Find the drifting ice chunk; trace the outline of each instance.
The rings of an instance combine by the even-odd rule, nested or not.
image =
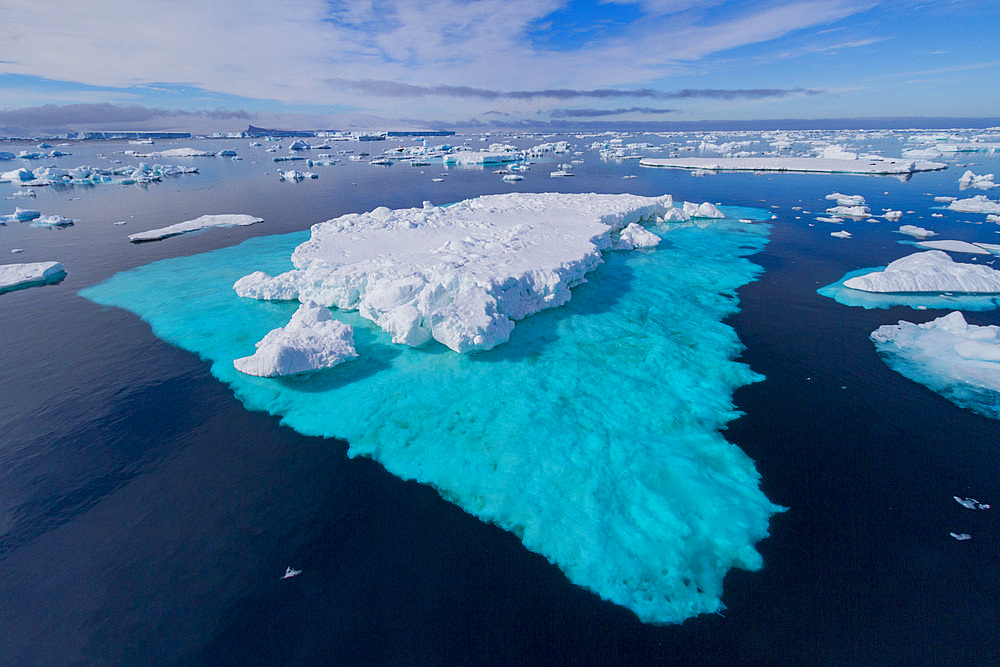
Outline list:
[[[869,208],[863,205],[857,205],[855,206],[839,206],[828,208],[827,212],[831,215],[843,218],[863,219],[868,218],[871,214]]]
[[[871,338],[887,363],[895,370],[941,394],[958,405],[995,419],[1000,419],[1000,326],[979,326],[967,324],[961,312],[955,311],[947,315],[923,324],[901,321],[896,325],[884,325],[871,334]]]
[[[895,210],[891,210],[884,213],[883,217],[890,222],[898,222],[901,218],[903,214],[902,211]]]
[[[724,218],[725,216],[715,205],[709,202],[704,202],[699,205],[692,202],[684,202],[682,210],[692,218]]]
[[[1000,293],[1000,272],[984,265],[974,265],[955,262],[942,250],[931,250],[913,254],[899,259],[889,264],[884,270],[850,278],[843,283],[845,287],[870,292],[898,293],[903,292],[956,292],[976,294]]]
[[[959,541],[965,541],[971,539],[971,535],[966,533],[959,533],[949,532],[950,536]]]
[[[16,206],[14,213],[2,216],[0,216],[0,222],[23,222],[33,220],[41,216],[41,212],[36,210],[24,209]]]
[[[206,157],[211,157],[217,154],[209,151],[200,150],[189,147],[185,148],[179,148],[147,153],[134,153],[135,157],[150,158]]]
[[[219,214],[215,215],[203,215],[198,218],[173,225],[167,227],[129,235],[129,240],[134,243],[159,240],[169,237],[213,227],[221,227],[244,226],[262,222],[264,219],[242,214]]]
[[[47,228],[71,226],[77,221],[57,215],[49,215],[47,216],[40,216],[32,222],[32,227],[40,227]]]
[[[951,252],[974,254],[990,254],[989,251],[976,244],[958,240],[940,240],[938,241],[921,241],[916,245],[923,248],[941,250]]]
[[[990,509],[990,504],[983,504],[972,498],[966,498],[962,499],[957,496],[953,496],[954,500],[964,507],[971,509]]]
[[[328,309],[311,301],[302,304],[294,314],[287,325],[273,330],[256,344],[257,350],[253,355],[233,360],[234,367],[242,373],[262,377],[275,377],[297,374],[330,368],[358,356],[354,348],[352,327],[342,322],[332,319]]]
[[[860,206],[866,204],[865,198],[860,195],[846,195],[839,193],[833,193],[824,197],[828,200],[836,201],[838,206]]]
[[[882,158],[866,160],[819,157],[713,157],[707,158],[641,158],[640,166],[706,170],[717,171],[755,171],[831,173],[858,173],[888,175],[905,175],[917,172],[943,170],[948,166],[944,163],[934,162],[917,162],[901,159]]]
[[[951,210],[960,212],[975,213],[1000,214],[1000,202],[991,200],[986,195],[978,195],[971,198],[951,201],[948,207]]]
[[[841,238],[851,238],[851,233],[844,230],[839,231],[830,233],[831,236]]]
[[[998,186],[994,182],[994,174],[978,175],[974,174],[971,170],[967,170],[959,180],[960,189],[964,190],[970,187],[981,189],[990,189]]]
[[[630,223],[621,233],[620,238],[613,248],[616,250],[630,250],[641,247],[656,247],[660,242],[660,237],[641,226],[636,223]]]
[[[0,293],[10,291],[15,288],[26,286],[36,283],[41,284],[53,282],[65,275],[65,270],[62,264],[58,262],[38,262],[30,263],[0,265]]]
[[[926,239],[936,235],[936,232],[918,226],[910,225],[903,225],[898,230],[899,232],[913,237],[919,239]]]
[[[286,579],[291,578],[297,576],[302,573],[302,570],[296,570],[289,566],[286,568],[286,572],[282,577],[282,579]]]
[[[297,248],[292,257],[296,270],[274,277],[258,272],[236,282],[237,295],[257,298],[313,300],[326,306],[355,310],[392,335],[394,341],[416,346],[433,338],[458,352],[490,349],[508,340],[515,321],[543,309],[560,306],[570,299],[570,288],[584,281],[584,275],[602,262],[600,251],[611,248],[611,234],[634,222],[667,216],[673,210],[671,197],[642,197],[631,195],[557,194],[512,194],[483,196],[447,206],[393,210],[381,207],[363,215],[351,214],[313,226],[311,239]]]

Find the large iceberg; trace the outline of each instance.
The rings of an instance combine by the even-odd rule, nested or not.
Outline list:
[[[277,275],[292,268],[288,258],[309,234],[260,237],[209,253],[161,261],[120,274],[81,293],[99,303],[126,308],[148,321],[154,334],[209,361],[211,373],[230,386],[248,409],[268,411],[302,434],[345,439],[350,456],[371,456],[398,477],[427,484],[468,513],[506,529],[562,570],[569,580],[629,609],[645,622],[670,623],[722,609],[723,581],[731,568],[759,569],[764,562],[754,545],[767,534],[769,517],[779,509],[762,494],[753,461],[719,433],[738,413],[732,402],[732,390],[760,378],[736,359],[743,347],[725,319],[737,310],[736,290],[761,273],[747,258],[765,245],[769,226],[740,224],[738,218],[768,219],[768,211],[723,209],[730,217],[701,224],[656,223],[650,230],[670,240],[653,252],[609,252],[566,304],[521,320],[509,342],[492,350],[464,356],[435,345],[418,349],[391,343],[390,336],[354,312],[332,311],[334,317],[352,326],[359,359],[291,381],[251,378],[234,369],[233,359],[243,356],[269,331],[288,322],[298,302],[267,303],[241,298],[230,288],[251,267]],[[578,225],[597,228],[596,221],[581,215]],[[604,214],[617,209],[604,201]]]
[[[893,369],[941,394],[958,405],[995,419],[1000,419],[1000,327],[969,325],[961,313],[956,311],[929,322],[918,324],[902,321],[895,325],[884,325],[872,333],[871,337],[883,358]]]
[[[224,228],[236,226],[245,226],[262,222],[263,219],[244,214],[208,214],[192,220],[179,223],[165,227],[129,235],[129,240],[134,243],[153,241],[209,228]]]
[[[447,206],[391,210],[382,206],[366,214],[350,214],[313,226],[311,239],[297,248],[291,258],[296,269],[273,277],[258,271],[237,281],[234,287],[239,296],[262,299],[311,301],[345,310],[355,310],[390,334],[395,342],[417,347],[433,339],[458,352],[489,350],[508,339],[516,321],[546,308],[559,306],[570,300],[570,289],[602,262],[601,252],[612,247],[611,235],[632,223],[660,219],[673,208],[672,197],[583,194],[514,194],[483,196]],[[711,203],[692,208],[704,216],[723,216]]]
[[[844,281],[844,286],[855,290],[892,293],[915,292],[920,293],[949,292],[969,294],[1000,294],[1000,272],[988,266],[954,262],[947,253],[940,250],[930,250],[912,254],[894,261],[883,270],[853,277]]]
[[[299,307],[285,326],[274,329],[256,344],[257,351],[251,356],[235,359],[234,367],[245,374],[263,377],[274,377],[299,374],[330,368],[357,356],[353,343],[353,330],[351,326],[332,318],[328,309],[313,302],[306,302]]]
[[[0,265],[0,294],[22,288],[38,285],[49,284],[60,281],[65,275],[65,270],[61,262],[40,262]]]

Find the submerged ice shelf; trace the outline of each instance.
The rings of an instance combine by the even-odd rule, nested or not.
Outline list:
[[[546,556],[573,582],[634,611],[644,622],[669,623],[721,609],[722,581],[731,567],[757,569],[763,564],[754,544],[767,535],[769,517],[779,509],[762,494],[753,462],[718,433],[737,414],[732,403],[732,390],[760,378],[735,358],[742,348],[734,331],[722,321],[737,310],[736,290],[761,271],[746,259],[765,245],[768,226],[740,224],[739,218],[769,219],[769,212],[723,208],[726,219],[647,225],[650,231],[668,240],[651,252],[609,252],[567,303],[520,321],[507,344],[471,355],[454,353],[438,343],[416,348],[391,343],[390,336],[354,312],[333,311],[335,318],[353,326],[358,359],[294,382],[251,377],[236,371],[231,360],[246,355],[267,332],[286,323],[299,303],[247,300],[230,288],[251,266],[277,275],[290,269],[289,255],[309,234],[257,238],[231,248],[159,262],[124,273],[81,293],[99,303],[127,308],[149,322],[155,334],[210,361],[212,373],[230,386],[248,409],[268,411],[301,433],[346,439],[350,456],[371,456],[397,476],[432,485],[444,497],[475,516],[511,531],[531,550]]]
[[[871,334],[871,338],[888,365],[905,376],[924,385],[960,406],[995,419],[1000,419],[1000,327],[969,325],[961,313],[956,311],[929,322],[916,324],[901,320],[895,325],[884,325]]]

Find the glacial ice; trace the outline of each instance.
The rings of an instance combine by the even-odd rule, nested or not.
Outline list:
[[[856,219],[865,219],[870,217],[871,213],[868,207],[864,205],[848,206],[839,205],[827,209],[827,213],[835,217]]]
[[[715,205],[709,202],[704,202],[701,204],[696,204],[692,202],[684,202],[683,207],[683,212],[691,218],[724,218],[725,216]]]
[[[287,325],[274,329],[262,338],[256,345],[257,350],[253,355],[235,359],[233,363],[235,368],[245,374],[261,377],[274,377],[299,374],[333,367],[343,362],[357,357],[353,342],[353,330],[351,326],[332,318],[328,309],[313,302],[305,302],[299,306]]]
[[[213,157],[217,154],[214,152],[202,150],[190,147],[185,147],[145,153],[126,151],[126,153],[141,158],[177,158],[200,157]]]
[[[31,170],[24,168],[3,174],[0,178],[13,180],[24,186],[77,185],[92,185],[111,183],[126,185],[158,182],[164,178],[184,174],[199,173],[197,168],[183,166],[140,163],[138,166],[123,165],[112,168],[81,166],[71,168],[41,167]]]
[[[897,231],[904,234],[911,236],[918,239],[926,239],[936,235],[936,232],[914,225],[901,225]]]
[[[129,235],[129,240],[134,243],[160,240],[165,238],[208,228],[218,227],[223,228],[237,226],[244,226],[262,222],[264,219],[242,214],[211,214],[201,216],[196,219],[175,224],[170,226]]]
[[[960,406],[995,419],[1000,419],[1000,326],[980,326],[968,324],[961,312],[955,311],[929,322],[918,324],[902,321],[895,325],[884,325],[872,333],[871,337],[882,357],[890,367],[907,377],[926,386]]]
[[[877,271],[845,280],[843,284],[847,288],[870,292],[887,292],[891,293],[914,292],[922,293],[943,292],[974,294],[1000,294],[1000,272],[988,266],[954,262],[947,253],[940,250],[931,250],[912,254],[894,261],[881,271]]]
[[[963,199],[957,199],[950,202],[948,208],[953,211],[973,213],[1000,214],[1000,201],[991,200],[985,195],[978,195],[971,198]]]
[[[438,346],[416,349],[390,343],[390,337],[355,312],[333,311],[333,317],[353,326],[358,359],[293,382],[247,377],[231,363],[269,331],[286,323],[298,302],[263,303],[238,297],[231,287],[250,267],[276,275],[289,271],[292,249],[309,240],[309,233],[255,238],[238,245],[204,254],[161,261],[122,273],[81,293],[95,302],[129,309],[149,323],[156,335],[209,361],[212,373],[230,386],[247,408],[279,415],[284,424],[304,434],[345,439],[350,456],[371,456],[400,478],[428,484],[468,513],[506,529],[562,570],[569,580],[635,612],[644,622],[671,623],[720,610],[723,581],[730,568],[759,569],[763,561],[753,545],[767,534],[769,516],[779,509],[762,494],[753,462],[718,432],[738,414],[732,403],[732,390],[760,378],[736,359],[742,347],[725,318],[737,310],[736,290],[761,272],[746,258],[763,248],[769,226],[740,224],[735,218],[766,220],[769,214],[761,210],[723,209],[732,217],[699,224],[658,224],[651,229],[672,241],[649,253],[610,252],[565,305],[521,320],[508,344],[472,355],[454,354]]]
[[[601,263],[601,251],[611,248],[611,234],[631,223],[663,217],[672,207],[672,198],[584,194],[514,194],[484,196],[447,206],[392,210],[381,206],[366,214],[351,214],[313,226],[311,239],[297,248],[292,258],[296,269],[273,278],[257,271],[241,279],[233,286],[239,296],[275,300],[311,300],[338,309],[355,310],[391,334],[395,342],[418,346],[433,338],[458,352],[491,349],[507,340],[516,321],[546,308],[558,307],[570,300],[570,288],[584,281],[584,275]],[[723,215],[712,204],[693,207],[701,216]]]
[[[40,262],[0,265],[0,293],[31,286],[58,282],[65,274],[64,266],[59,262]]]

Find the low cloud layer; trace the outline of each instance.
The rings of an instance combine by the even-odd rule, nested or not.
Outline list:
[[[74,128],[100,129],[114,126],[120,129],[135,124],[143,124],[159,120],[251,120],[251,115],[243,110],[188,111],[172,110],[135,105],[122,106],[105,103],[91,104],[45,105],[4,110],[0,110],[0,127],[13,127],[35,129]]]
[[[590,118],[621,115],[628,114],[640,114],[659,115],[673,113],[677,113],[676,109],[641,107],[631,107],[627,108],[607,109],[588,109],[584,108],[576,109],[556,109],[551,111],[550,114],[553,118]]]

